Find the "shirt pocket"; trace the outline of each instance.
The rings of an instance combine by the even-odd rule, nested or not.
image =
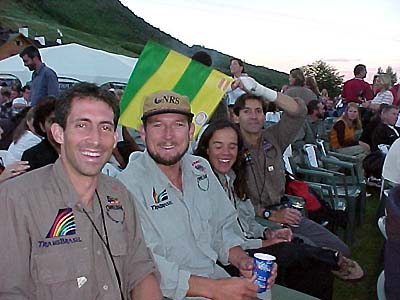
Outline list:
[[[106,217],[106,225],[107,231],[110,247],[111,252],[114,257],[118,257],[127,255],[128,247],[127,240],[128,242],[128,231],[125,222],[123,223],[116,222],[107,216]]]
[[[65,294],[71,299],[76,299],[76,300],[93,298],[93,285],[92,278],[89,278],[91,262],[88,248],[76,248],[74,249],[62,250],[54,249],[54,251],[44,254],[35,255],[32,257],[34,269],[32,272],[36,287],[35,291],[36,299],[47,299],[60,300],[65,299]]]
[[[90,270],[90,263],[89,248],[76,248],[74,249],[69,249],[68,251],[52,252],[44,254],[34,255],[33,258],[33,263],[36,267],[37,281],[41,284],[48,285],[71,281],[74,281],[75,285],[77,278],[87,276]]]

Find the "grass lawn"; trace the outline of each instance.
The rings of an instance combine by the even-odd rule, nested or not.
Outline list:
[[[379,188],[368,187],[367,192],[373,194],[367,200],[366,216],[364,223],[356,228],[354,242],[351,248],[352,254],[352,258],[359,262],[361,266],[363,266],[367,273],[365,278],[361,281],[356,283],[348,283],[336,279],[334,287],[334,300],[362,300],[377,299],[376,288],[377,279],[383,268],[383,250],[384,239],[378,228],[376,220],[376,214],[379,202]]]

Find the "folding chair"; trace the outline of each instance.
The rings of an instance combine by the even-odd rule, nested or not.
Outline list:
[[[349,185],[358,186],[361,190],[360,194],[357,208],[359,212],[358,224],[363,224],[365,215],[366,203],[366,182],[363,175],[361,171],[360,172],[358,166],[362,163],[357,157],[326,150],[325,145],[323,140],[317,140],[317,148],[319,151],[320,155],[319,157],[323,164],[325,168],[329,169],[329,165],[334,165],[338,167],[346,173],[350,175],[346,177],[347,182]]]
[[[362,190],[356,179],[354,171],[352,172],[350,177],[343,173],[327,169],[320,166],[319,158],[317,154],[317,146],[313,144],[306,144],[303,149],[305,154],[305,162],[309,169],[332,174],[332,177],[324,177],[322,182],[333,186],[334,193],[340,201],[346,201],[346,210],[348,214],[348,225],[346,231],[346,241],[350,244],[352,243],[354,227],[355,227],[356,213],[356,209],[360,206]],[[351,168],[354,170],[352,165]]]

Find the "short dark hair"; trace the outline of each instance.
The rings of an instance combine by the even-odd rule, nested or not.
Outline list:
[[[267,110],[267,104],[262,97],[249,93],[245,93],[238,97],[234,105],[233,110],[236,116],[239,116],[240,111],[244,109],[246,104],[246,100],[257,100],[261,103],[264,115],[266,114]]]
[[[35,132],[43,137],[46,137],[46,132],[43,131],[40,125],[41,124],[44,126],[46,119],[50,114],[54,112],[55,109],[56,97],[52,96],[48,96],[43,98],[42,98],[40,102],[35,106],[33,122],[32,126],[33,125]]]
[[[239,66],[240,66],[244,69],[242,69],[242,73],[245,73],[245,68],[244,63],[241,59],[233,57],[233,58],[230,59],[230,63],[232,63],[233,60],[234,62],[234,60],[238,62]]]
[[[23,58],[23,56],[27,55],[29,58],[33,59],[34,57],[38,57],[41,61],[41,56],[39,50],[35,47],[31,45],[22,50],[19,54],[20,57]]]
[[[308,115],[310,115],[316,110],[318,110],[318,106],[321,102],[318,100],[311,100],[307,105]]]
[[[118,123],[119,115],[119,109],[115,95],[108,91],[99,87],[91,83],[83,82],[74,85],[70,88],[65,91],[59,96],[59,100],[56,101],[55,110],[55,122],[59,124],[62,128],[66,129],[66,122],[71,110],[72,102],[75,98],[77,101],[82,100],[86,98],[90,98],[96,101],[100,101],[106,103],[113,110],[114,116],[114,129],[116,129]]]
[[[194,60],[203,64],[209,67],[211,67],[212,63],[212,59],[210,55],[207,52],[203,51],[196,51],[192,56],[192,60]]]
[[[360,74],[362,71],[366,70],[366,66],[362,64],[359,64],[355,66],[353,72],[355,76]]]

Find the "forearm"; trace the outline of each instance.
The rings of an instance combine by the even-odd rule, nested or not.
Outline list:
[[[236,247],[232,247],[229,251],[229,262],[233,265],[239,269],[240,269],[240,263],[241,261],[249,258],[249,257],[245,251],[239,246],[234,246]]]
[[[189,280],[189,289],[187,293],[188,298],[189,297],[202,297],[210,299],[214,299],[214,292],[216,280],[214,279],[207,278],[193,275],[192,274]]]
[[[278,93],[276,102],[277,106],[283,110],[284,112],[291,113],[296,113],[299,109],[299,104],[291,97],[287,95],[280,93]]]
[[[160,288],[159,282],[158,281],[153,273],[152,273],[147,276],[140,282],[134,288],[131,292],[131,298],[134,300],[159,300],[163,298]]]

